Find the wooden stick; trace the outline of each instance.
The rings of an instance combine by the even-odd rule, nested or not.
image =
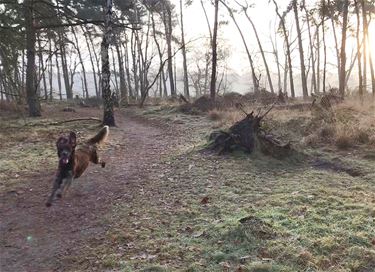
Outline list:
[[[94,117],[90,117],[86,118],[82,118],[70,119],[66,120],[58,121],[47,123],[29,123],[24,125],[23,127],[29,127],[40,126],[59,125],[66,123],[82,121],[91,121],[102,122],[102,120]],[[4,128],[6,129],[11,128],[9,129],[19,128],[18,126],[11,126]]]

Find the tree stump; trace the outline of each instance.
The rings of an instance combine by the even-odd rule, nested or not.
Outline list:
[[[260,115],[254,116],[254,112],[247,114],[245,118],[237,122],[226,131],[216,131],[212,132],[209,138],[210,141],[209,148],[216,151],[220,154],[227,153],[237,149],[243,150],[247,153],[252,153],[257,147],[265,154],[273,156],[277,158],[281,158],[290,155],[291,147],[290,143],[284,143],[276,137],[264,131],[261,127],[261,122],[265,115],[261,116]]]

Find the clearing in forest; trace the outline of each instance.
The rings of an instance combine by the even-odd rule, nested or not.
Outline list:
[[[81,140],[94,134],[100,125],[94,120],[57,124],[53,122],[80,117],[98,117],[101,111],[90,108],[79,108],[74,112],[60,112],[58,106],[45,106],[44,119],[2,119],[0,135],[0,218],[1,271],[308,271],[372,271],[375,266],[374,230],[375,176],[373,169],[375,154],[369,141],[344,150],[319,142],[311,134],[303,136],[297,135],[300,128],[309,126],[312,117],[305,114],[279,111],[271,113],[266,125],[283,136],[303,143],[291,142],[296,148],[305,143],[304,152],[298,152],[284,159],[276,159],[256,151],[249,155],[239,151],[222,155],[203,150],[211,131],[241,118],[241,113],[211,112],[206,116],[182,114],[173,107],[151,107],[146,110],[119,110],[116,114],[117,128],[111,128],[109,140],[99,151],[107,163],[106,169],[92,164],[82,178],[74,181],[66,197],[56,201],[50,209],[43,205],[49,193],[57,162],[55,142],[60,132],[77,131]]]

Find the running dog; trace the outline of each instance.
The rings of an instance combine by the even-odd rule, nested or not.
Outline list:
[[[97,150],[97,145],[105,141],[109,133],[109,126],[105,126],[94,136],[81,145],[76,148],[77,144],[77,139],[76,135],[73,131],[67,136],[60,136],[56,143],[57,151],[59,160],[58,169],[53,185],[52,191],[46,203],[47,208],[51,206],[55,195],[60,199],[64,193],[65,194],[74,179],[80,177],[87,168],[90,162],[97,164],[101,164],[102,168],[107,164],[98,157]]]

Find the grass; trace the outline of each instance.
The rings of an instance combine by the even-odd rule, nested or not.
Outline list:
[[[103,252],[110,251],[120,245],[125,246],[131,244],[131,248],[121,257],[117,259],[117,263],[124,262],[134,271],[160,266],[167,271],[234,271],[239,269],[246,271],[371,271],[375,261],[375,252],[372,244],[374,229],[374,213],[373,202],[375,198],[374,181],[351,177],[345,174],[322,171],[310,168],[302,162],[297,164],[291,161],[280,161],[257,154],[247,157],[243,156],[223,158],[193,154],[180,155],[165,163],[162,170],[167,174],[161,179],[156,176],[150,185],[149,191],[158,192],[157,199],[155,194],[145,195],[115,208],[110,218],[118,223],[108,234],[114,244],[110,248],[106,247]],[[209,199],[207,205],[200,202],[205,196]],[[249,222],[241,223],[242,218],[250,218]],[[114,234],[120,230],[122,235]],[[113,214],[119,216],[114,219]]]
[[[346,174],[312,168],[301,156],[280,161],[257,153],[250,156],[239,153],[230,157],[220,157],[187,150],[169,158],[157,172],[164,171],[162,178],[156,172],[148,190],[159,194],[144,195],[116,208],[111,216],[118,215],[113,232],[122,231],[126,238],[121,237],[112,241],[116,245],[130,244],[131,248],[116,263],[125,262],[131,271],[156,268],[165,271],[371,271],[375,264],[374,235],[374,210],[375,187],[371,154],[365,159],[357,153],[342,158],[338,150],[330,155],[319,149],[306,152],[329,159],[340,157],[345,163],[360,167],[368,174],[363,177],[352,177]],[[160,110],[146,113],[153,118],[177,118],[183,121],[190,131],[197,126],[197,131],[191,133],[198,145],[205,141],[203,137],[212,127],[222,127],[240,118],[241,113],[209,112],[206,120],[203,116],[190,123],[190,117]],[[267,124],[288,137],[303,137],[304,131],[292,129],[302,125],[308,128],[311,116],[307,113],[292,115],[285,112]],[[336,132],[328,125],[319,131],[319,137],[336,138]],[[282,124],[284,131],[274,127],[275,119]],[[139,251],[143,253],[153,258],[139,258]],[[242,218],[250,218],[250,222],[241,223]]]
[[[240,113],[230,114],[229,118],[216,121],[200,116],[186,116],[171,109],[149,108],[144,114],[145,118],[166,120],[180,126],[182,138],[189,138],[179,150],[173,151],[173,155],[163,159],[157,167],[150,169],[150,179],[138,194],[133,195],[131,201],[115,205],[112,210],[103,220],[109,226],[104,240],[90,240],[90,246],[81,256],[74,256],[79,263],[98,270],[135,271],[354,271],[362,272],[371,271],[375,265],[375,207],[375,175],[373,171],[373,156],[368,147],[362,151],[357,144],[350,154],[334,149],[328,155],[322,148],[334,148],[328,140],[314,149],[305,151],[309,155],[330,159],[338,158],[351,165],[360,167],[367,175],[359,177],[353,177],[344,173],[312,168],[303,155],[280,160],[265,156],[257,152],[249,156],[239,152],[231,156],[219,156],[198,152],[197,148],[207,141],[205,137],[214,126],[222,127],[240,117]],[[2,154],[11,154],[5,159],[1,156],[0,163],[7,165],[5,174],[17,172],[31,161],[46,156],[54,156],[50,137],[54,136],[60,128],[35,129],[38,136],[35,144],[29,144],[28,128],[19,133],[12,132],[12,141],[17,141],[27,154],[23,161],[18,148],[8,141]],[[312,116],[308,113],[285,112],[281,114],[272,114],[266,125],[284,136],[301,141],[310,128]],[[334,138],[336,131],[329,126],[316,133],[317,137]],[[294,144],[301,149],[304,145]],[[25,173],[33,172],[28,168]],[[16,161],[21,165],[14,165]]]
[[[88,135],[98,129],[97,123],[90,122],[86,123],[78,122],[67,123],[57,126],[48,124],[54,121],[69,117],[76,118],[75,113],[64,113],[61,117],[59,111],[66,105],[62,104],[51,106],[45,106],[44,117],[38,118],[27,118],[29,117],[20,118],[11,113],[6,113],[2,112],[0,116],[0,191],[3,191],[14,186],[22,185],[22,180],[29,178],[38,173],[38,166],[42,165],[46,171],[52,171],[56,165],[56,153],[55,142],[59,135],[73,130]]]

